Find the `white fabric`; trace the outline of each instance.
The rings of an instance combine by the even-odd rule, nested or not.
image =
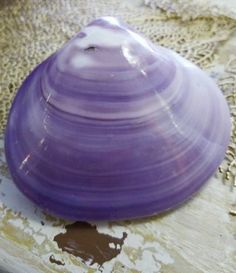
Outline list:
[[[143,0],[145,4],[154,8],[160,8],[165,10],[169,13],[175,13],[179,16],[186,20],[192,18],[200,17],[205,16],[226,16],[231,18],[236,19],[236,0]]]

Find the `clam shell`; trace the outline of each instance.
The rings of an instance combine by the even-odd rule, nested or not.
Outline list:
[[[10,113],[6,132],[5,143],[6,157],[12,177],[17,186],[27,197],[47,211],[69,219],[100,220],[125,219],[152,215],[174,207],[186,200],[202,186],[215,171],[223,159],[230,135],[230,117],[226,101],[214,82],[199,68],[169,49],[154,45],[127,25],[112,17],[103,17],[92,22],[55,53],[36,67],[23,83],[14,100]]]

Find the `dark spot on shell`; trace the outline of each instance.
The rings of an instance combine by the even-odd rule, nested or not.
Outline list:
[[[44,225],[46,224],[42,221],[41,220],[41,225],[45,226]]]
[[[84,49],[86,51],[95,51],[96,49],[96,47],[95,46],[91,46]]]
[[[117,238],[106,234],[102,234],[97,231],[96,226],[93,226],[88,223],[84,222],[76,222],[65,226],[66,230],[66,233],[61,233],[55,236],[53,240],[57,242],[59,248],[77,257],[80,257],[84,262],[89,261],[90,265],[97,263],[100,267],[105,262],[110,260],[117,256],[121,251],[124,241],[128,234],[124,232],[122,238]],[[113,247],[110,245],[113,244]]]

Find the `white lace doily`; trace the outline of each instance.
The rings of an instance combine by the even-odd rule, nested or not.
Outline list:
[[[185,20],[193,18],[201,17],[218,16],[226,16],[233,19],[236,19],[236,0],[144,0],[145,4],[153,8],[160,8],[164,10],[169,14],[175,13],[176,14]]]

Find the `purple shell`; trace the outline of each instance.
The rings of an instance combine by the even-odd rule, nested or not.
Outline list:
[[[73,38],[62,48],[39,65],[26,79],[17,93],[11,109],[6,132],[5,147],[7,160],[11,174],[15,183],[26,196],[45,210],[65,218],[81,220],[101,220],[124,219],[153,215],[178,205],[187,199],[200,188],[215,171],[223,159],[230,135],[230,116],[226,102],[221,92],[210,78],[196,66],[172,51],[162,47],[154,45],[115,18],[105,17],[92,22]]]

